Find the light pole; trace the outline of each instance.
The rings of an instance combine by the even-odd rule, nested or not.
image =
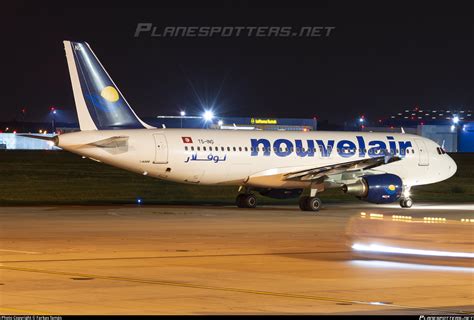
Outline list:
[[[183,110],[181,111],[180,112],[180,116],[181,116],[180,118],[181,128],[183,128],[183,118],[186,114],[187,113]]]
[[[55,116],[57,112],[56,108],[52,106],[51,108],[50,106],[50,110],[52,117],[52,131],[54,134],[55,130]]]

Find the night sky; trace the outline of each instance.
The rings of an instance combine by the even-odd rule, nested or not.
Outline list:
[[[213,106],[216,114],[226,116],[299,117],[316,117],[338,123],[353,119],[364,113],[368,119],[377,119],[408,107],[468,109],[473,107],[474,71],[474,2],[401,2],[319,1],[317,6],[296,6],[297,2],[246,5],[242,2],[190,3],[181,2],[153,7],[140,6],[139,1],[127,1],[127,7],[114,2],[96,0],[97,6],[76,2],[66,8],[42,1],[28,3],[17,0],[15,5],[1,4],[2,49],[0,53],[2,64],[0,122],[15,119],[23,107],[27,109],[26,121],[46,120],[49,106],[53,105],[63,111],[64,120],[75,121],[74,104],[62,40],[87,41],[136,112],[143,117],[159,115],[177,115],[182,107],[190,114],[200,114],[204,106]],[[310,38],[258,38],[254,37],[170,38],[133,37],[138,22],[151,22],[157,26],[334,26],[330,37]]]

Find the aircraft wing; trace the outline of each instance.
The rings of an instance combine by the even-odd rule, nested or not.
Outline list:
[[[341,163],[320,167],[308,169],[300,171],[287,173],[283,175],[283,180],[292,181],[311,181],[321,179],[322,177],[341,173],[351,171],[372,169],[372,168],[389,163],[401,160],[401,158],[397,157],[383,156],[372,158],[364,159]]]

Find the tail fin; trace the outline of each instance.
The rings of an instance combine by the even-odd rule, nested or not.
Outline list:
[[[76,42],[64,41],[65,48],[68,66],[73,90],[75,102],[81,130],[133,129],[142,128],[152,128],[141,120],[131,108],[90,47],[86,42]]]

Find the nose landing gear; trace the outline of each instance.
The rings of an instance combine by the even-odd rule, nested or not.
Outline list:
[[[410,196],[410,191],[411,187],[406,185],[405,185],[403,189],[403,193],[402,197],[400,201],[400,206],[403,208],[411,208],[413,204],[413,201]]]
[[[413,202],[411,198],[405,198],[400,200],[400,206],[403,208],[411,208],[413,204]]]

